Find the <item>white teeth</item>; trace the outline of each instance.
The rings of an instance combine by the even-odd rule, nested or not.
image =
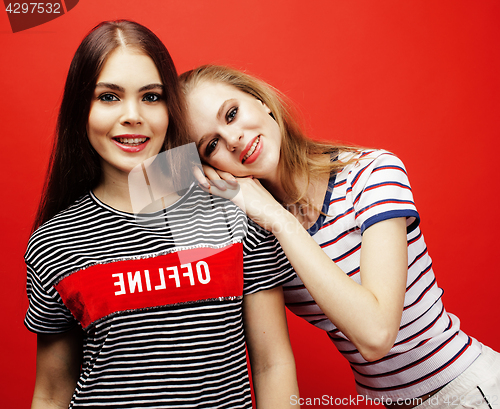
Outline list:
[[[143,143],[148,139],[146,138],[116,138],[116,139],[119,143],[128,145],[139,144]]]
[[[243,156],[242,163],[243,163],[253,154],[260,140],[260,136],[258,136],[248,151],[244,157]]]

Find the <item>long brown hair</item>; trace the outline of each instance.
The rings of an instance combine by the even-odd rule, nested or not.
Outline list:
[[[178,83],[177,71],[168,51],[159,38],[147,28],[135,22],[124,20],[102,22],[89,32],[80,44],[72,60],[66,80],[63,97],[59,112],[56,129],[56,136],[53,146],[44,188],[34,224],[33,231],[97,185],[101,177],[100,157],[90,145],[86,132],[86,127],[90,110],[91,101],[97,80],[110,53],[119,47],[131,47],[151,58],[158,70],[165,89],[164,96],[168,110],[169,122],[163,150],[175,147],[188,141],[186,128],[184,99]]]
[[[279,164],[280,175],[287,175],[281,179],[281,183],[290,201],[287,205],[296,204],[308,204],[305,197],[307,186],[311,179],[325,173],[337,172],[346,165],[346,161],[333,161],[326,163],[318,159],[318,154],[330,153],[335,156],[344,151],[353,152],[357,150],[354,146],[329,144],[313,140],[307,137],[296,119],[297,115],[292,105],[282,93],[267,83],[244,72],[226,66],[210,65],[203,65],[180,75],[181,88],[186,96],[203,81],[219,83],[224,83],[253,96],[267,105],[279,126],[282,138]],[[307,182],[304,189],[300,190],[295,182],[302,179]]]

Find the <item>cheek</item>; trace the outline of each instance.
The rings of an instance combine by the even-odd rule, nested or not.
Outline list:
[[[212,156],[213,157],[208,160],[207,161],[208,164],[213,167],[218,169],[232,173],[234,173],[236,169],[234,162],[231,158],[226,156],[223,152],[219,152]]]
[[[237,177],[246,177],[250,175],[249,170],[241,168],[241,164],[233,158],[229,157],[225,158],[221,156],[218,158],[214,158],[207,163],[213,167],[232,174]]]
[[[169,122],[168,117],[167,119],[160,121],[159,122],[157,125],[157,129],[159,129],[162,135],[165,135],[168,128]]]
[[[89,136],[93,135],[98,136],[107,133],[110,128],[111,121],[110,119],[111,115],[105,115],[101,110],[91,109],[87,125],[87,132]]]
[[[150,112],[150,122],[152,127],[157,134],[165,135],[168,128],[169,122],[168,112],[165,108],[158,110]]]
[[[280,146],[281,144],[281,134],[279,126],[277,122],[269,115],[266,117],[267,125],[271,132],[272,137],[273,137]]]
[[[99,155],[99,156],[103,156],[102,155],[103,138],[101,138],[99,133],[92,129],[87,126],[87,137],[89,142],[92,147]]]

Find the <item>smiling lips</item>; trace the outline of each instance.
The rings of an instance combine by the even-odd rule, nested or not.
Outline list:
[[[147,143],[151,138],[140,135],[121,135],[112,138],[113,142],[121,149],[126,152],[132,153],[142,151],[146,147]]]
[[[260,143],[260,136],[258,136],[248,143],[246,147],[242,152],[240,156],[240,160],[242,164],[246,162],[248,164],[249,164],[255,161],[260,153],[262,149],[262,145]]]

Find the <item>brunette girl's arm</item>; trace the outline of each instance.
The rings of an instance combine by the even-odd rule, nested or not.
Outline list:
[[[289,408],[298,400],[299,396],[294,359],[288,335],[282,288],[277,287],[273,289],[258,292],[244,297],[244,317],[247,346],[251,365],[253,385],[258,409],[269,409]]]
[[[53,409],[68,408],[79,377],[82,360],[82,331],[79,326],[67,332],[59,334],[37,334],[36,379],[31,409]]]

